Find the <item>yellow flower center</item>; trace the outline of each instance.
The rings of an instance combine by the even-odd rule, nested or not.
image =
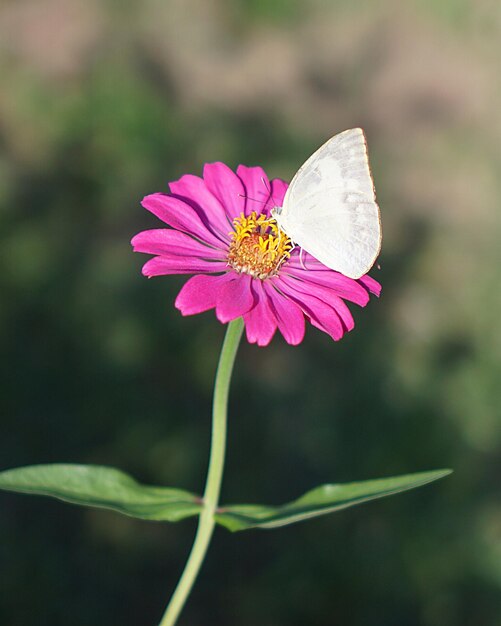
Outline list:
[[[232,241],[229,248],[228,259],[228,264],[238,272],[246,273],[255,278],[264,279],[277,274],[280,267],[289,256],[293,246],[292,242],[283,231],[279,229],[277,222],[263,214],[258,215],[253,212],[245,218],[244,214],[233,220],[235,230],[231,233]]]

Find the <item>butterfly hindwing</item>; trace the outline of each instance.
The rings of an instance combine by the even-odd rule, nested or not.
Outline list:
[[[380,248],[380,229],[373,226],[379,223],[379,212],[376,202],[367,199],[363,194],[352,192],[325,191],[320,190],[303,198],[304,217],[292,230],[296,233],[293,237],[295,243],[303,248],[328,267],[352,278],[358,278],[367,272],[372,266]],[[322,207],[320,212],[316,207]]]

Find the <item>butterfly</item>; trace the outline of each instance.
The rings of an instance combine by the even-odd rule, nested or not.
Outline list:
[[[359,278],[369,271],[380,252],[382,236],[380,213],[375,196],[375,191],[369,165],[366,140],[362,128],[353,128],[337,134],[320,147],[300,168],[292,180],[285,195],[282,207],[274,207],[270,213],[280,227],[291,240],[329,268],[354,279]]]

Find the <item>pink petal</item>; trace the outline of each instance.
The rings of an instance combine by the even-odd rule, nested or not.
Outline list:
[[[355,303],[361,306],[365,306],[369,300],[369,296],[367,290],[356,281],[343,275],[338,272],[326,269],[318,270],[303,269],[299,267],[295,267],[289,263],[283,269],[282,275],[292,276],[305,282],[323,286],[331,289],[334,293],[340,297]],[[309,268],[309,264],[305,266]]]
[[[308,270],[317,270],[334,271],[329,268],[319,261],[313,256],[305,250],[299,247],[296,247],[291,255],[290,260],[290,264],[295,267]]]
[[[302,269],[305,271],[315,271],[319,270],[328,271],[334,271],[323,264],[305,250],[297,246],[293,251],[289,260],[290,266],[295,268]]]
[[[229,239],[228,234],[232,229],[232,224],[227,215],[223,206],[219,201],[208,189],[203,179],[197,176],[188,174],[183,176],[177,181],[169,183],[169,187],[172,193],[177,197],[186,201],[193,206],[204,223],[216,234],[222,235],[225,242]]]
[[[336,341],[340,339],[344,333],[344,327],[335,310],[318,298],[303,292],[299,292],[293,289],[284,282],[280,281],[279,286],[281,292],[285,294],[292,300],[298,304],[306,315],[310,318],[312,325],[327,333]]]
[[[295,270],[302,272],[308,272],[308,277],[314,274],[319,278],[322,284],[326,284],[327,279],[332,284],[333,288],[339,289],[339,295],[356,303],[364,307],[368,300],[354,284],[362,286],[365,290],[378,296],[381,294],[381,285],[367,274],[356,280],[347,277],[340,273],[330,269],[304,250],[296,249],[291,255],[286,267],[288,272],[297,276],[305,274],[298,274]],[[346,296],[342,294],[343,284],[347,289]],[[317,271],[323,272],[323,274],[316,274]],[[337,287],[333,286],[337,281]],[[316,277],[315,281],[319,282]]]
[[[314,296],[332,307],[340,317],[345,327],[346,332],[352,330],[354,326],[353,318],[345,302],[331,289],[314,283],[308,280],[300,280],[289,278],[285,276],[281,276],[277,284],[284,282],[298,293],[303,293]]]
[[[270,202],[274,207],[276,206],[281,207],[289,184],[281,179],[276,178],[271,181],[271,185]]]
[[[210,259],[225,260],[225,252],[203,244],[186,234],[173,229],[155,229],[140,232],[132,239],[131,243],[135,252],[139,252],[157,255],[195,257],[203,259]]]
[[[178,257],[172,257],[156,256],[145,264],[142,269],[143,275],[150,277],[162,275],[198,273],[217,273],[226,271],[228,268],[226,262],[206,261],[198,258]]]
[[[142,202],[143,207],[151,212],[174,229],[180,230],[216,247],[221,247],[221,240],[214,235],[203,223],[195,209],[185,202],[175,197],[160,193],[156,193],[145,197]]]
[[[295,302],[290,299],[285,297],[273,288],[267,281],[264,285],[265,290],[268,294],[271,306],[278,324],[278,327],[286,342],[291,345],[298,345],[303,340],[305,332],[305,322],[304,315],[301,309]]]
[[[277,322],[269,303],[267,295],[260,280],[257,279],[252,281],[251,287],[254,293],[255,305],[249,312],[244,315],[244,321],[246,329],[246,335],[249,343],[257,343],[258,346],[265,346],[269,344],[277,328]]]
[[[197,314],[216,307],[217,296],[218,292],[223,284],[233,278],[229,272],[224,274],[216,276],[208,275],[196,275],[190,278],[181,289],[175,301],[176,308],[180,310],[183,316]]]
[[[344,332],[340,328],[329,316],[329,314],[322,312],[317,309],[316,313],[311,315],[310,319],[312,326],[313,326],[326,333],[335,341],[340,340],[343,336]]]
[[[372,293],[379,297],[381,292],[382,287],[379,282],[378,282],[367,274],[363,276],[357,281],[361,284],[366,288]]]
[[[254,304],[254,297],[250,285],[251,277],[246,274],[240,274],[233,273],[233,280],[225,283],[218,292],[216,302],[216,315],[219,321],[225,323],[242,316],[250,310]]]
[[[237,174],[243,183],[245,188],[245,197],[246,203],[245,214],[248,215],[254,211],[258,214],[267,212],[273,207],[268,204],[271,187],[267,175],[261,167],[248,167],[240,164],[237,168]]]
[[[239,177],[227,166],[224,163],[216,162],[217,163],[205,164],[203,174],[204,180],[210,192],[217,198],[224,208],[231,220],[245,212],[245,188]]]

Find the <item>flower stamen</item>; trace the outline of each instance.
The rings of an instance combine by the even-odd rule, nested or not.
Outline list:
[[[262,280],[277,274],[280,267],[289,257],[293,244],[289,237],[279,228],[276,221],[262,213],[258,215],[255,211],[246,217],[243,213],[232,221],[235,228],[230,234],[232,238],[228,255],[228,264],[238,272],[246,273]]]

